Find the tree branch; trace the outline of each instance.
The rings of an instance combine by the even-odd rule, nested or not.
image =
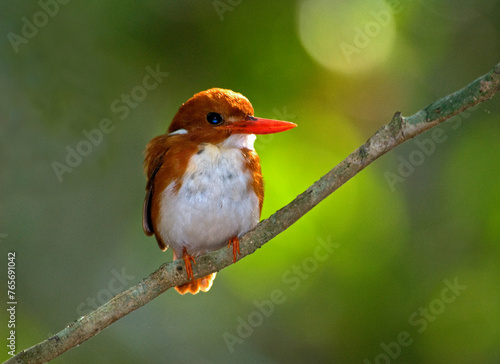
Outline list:
[[[466,87],[431,104],[409,117],[402,117],[400,112],[396,113],[390,122],[382,127],[360,147],[286,206],[279,210],[267,219],[262,221],[252,230],[244,235],[240,240],[241,258],[251,254],[271,239],[286,229],[325,198],[379,157],[406,141],[441,123],[449,118],[491,98],[500,88],[500,62],[490,72],[474,81]],[[28,349],[24,350],[4,363],[44,363],[91,338],[116,321],[149,302],[170,288],[179,285],[187,283],[183,260],[179,259],[168,264],[164,264],[156,271],[139,283],[114,297],[109,301],[87,315],[80,318],[52,337]],[[193,267],[194,278],[199,278],[227,267],[233,263],[232,250],[224,248],[196,258],[197,264]]]

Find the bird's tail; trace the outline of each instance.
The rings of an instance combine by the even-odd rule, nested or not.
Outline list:
[[[192,294],[196,294],[200,291],[207,292],[211,287],[215,278],[216,274],[215,272],[204,277],[195,280],[186,284],[174,287],[182,295],[188,292]]]

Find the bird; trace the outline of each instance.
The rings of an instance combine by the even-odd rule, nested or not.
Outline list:
[[[296,123],[255,117],[252,105],[245,96],[229,89],[212,88],[195,94],[179,108],[165,134],[153,138],[146,146],[144,153],[144,173],[147,179],[146,192],[143,208],[143,230],[148,237],[154,235],[160,249],[164,252],[169,246],[173,251],[173,259],[183,258],[189,283],[174,287],[180,294],[206,292],[211,288],[216,273],[194,280],[192,264],[196,264],[196,257],[221,248],[226,245],[233,250],[233,262],[240,253],[239,237],[256,226],[260,219],[264,194],[264,187],[259,157],[254,148],[256,134],[269,134],[285,131],[296,127]]]

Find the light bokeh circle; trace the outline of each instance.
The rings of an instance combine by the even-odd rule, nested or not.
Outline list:
[[[383,63],[390,55],[396,39],[396,31],[395,16],[403,10],[403,6],[398,2],[392,2],[398,6],[391,6],[383,0],[353,0],[349,1],[331,0],[301,0],[298,5],[297,21],[299,37],[305,49],[314,60],[331,71],[349,74],[365,72]]]

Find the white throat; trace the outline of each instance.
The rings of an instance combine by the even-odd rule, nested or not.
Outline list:
[[[254,150],[254,143],[256,139],[256,134],[233,134],[222,142],[220,144],[222,148],[237,148],[241,149],[243,148],[251,150]]]

